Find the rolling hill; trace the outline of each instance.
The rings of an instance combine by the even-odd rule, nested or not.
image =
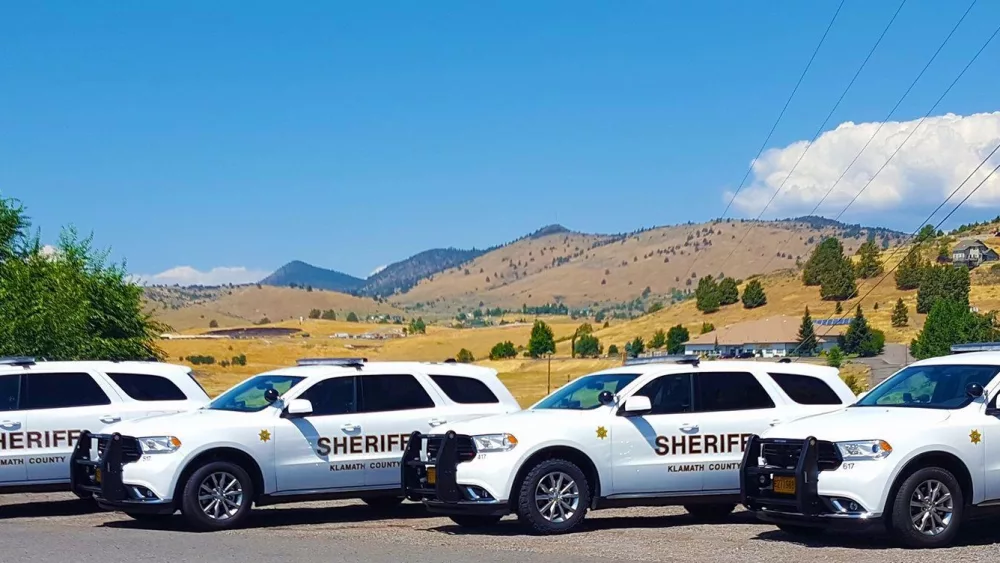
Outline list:
[[[358,289],[364,284],[365,280],[340,272],[314,266],[301,261],[296,260],[286,264],[259,282],[263,285],[283,287],[295,286],[343,292],[350,292]]]

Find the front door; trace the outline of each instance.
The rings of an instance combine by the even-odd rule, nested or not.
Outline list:
[[[649,397],[652,409],[649,413],[639,416],[626,416],[621,412],[613,418],[611,435],[613,459],[613,494],[649,494],[667,491],[679,494],[701,492],[703,471],[693,462],[699,460],[700,444],[695,444],[700,420],[692,410],[692,386],[690,374],[673,374],[661,376],[649,382],[633,395]]]
[[[281,493],[346,489],[363,487],[365,469],[355,443],[360,437],[360,426],[357,421],[356,396],[357,376],[345,376],[320,380],[296,398],[310,400],[314,411],[309,415],[292,417],[283,416],[277,420],[275,427],[276,490]]]
[[[0,484],[25,481],[27,477],[26,464],[24,453],[25,413],[19,408],[20,389],[23,377],[19,374],[0,375]]]
[[[410,435],[414,430],[429,434],[436,423],[434,418],[447,419],[446,413],[435,410],[437,405],[428,390],[415,375],[408,374],[387,374],[383,375],[367,375],[361,379],[360,425],[363,438],[363,462],[366,466],[365,485],[370,488],[392,488],[400,486],[400,458]]]
[[[753,374],[746,372],[702,372],[694,375],[694,404],[698,419],[700,448],[692,454],[694,462],[703,469],[703,489],[707,492],[735,491],[739,489],[739,468],[746,444],[751,434],[761,434],[777,416],[775,405],[767,391]]]
[[[76,442],[83,430],[98,432],[105,426],[120,419],[121,400],[112,389],[89,373],[84,372],[62,373],[36,373],[24,377],[25,391],[24,398],[27,417],[24,444],[28,479],[33,482],[69,481],[69,460]]]

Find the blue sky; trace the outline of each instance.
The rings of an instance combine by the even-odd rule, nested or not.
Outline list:
[[[720,216],[788,95],[839,2],[786,0],[753,2],[405,2],[349,3],[179,2],[171,3],[52,2],[5,6],[0,16],[0,195],[22,199],[47,242],[55,239],[60,226],[72,223],[143,275],[185,265],[203,273],[218,267],[249,269],[215,272],[220,278],[254,275],[295,258],[358,275],[433,246],[483,247],[507,241],[552,222],[587,232],[614,232]],[[992,140],[1000,140],[999,38],[984,51],[910,145],[844,219],[913,230]],[[755,217],[806,139],[810,140],[899,4],[848,0],[772,140],[770,157],[729,216]],[[880,122],[968,6],[968,1],[909,0],[826,129],[847,122]],[[1000,22],[1000,3],[981,0],[893,117],[904,124],[885,130],[887,147],[924,114]],[[807,213],[869,135],[862,128],[830,135],[805,157],[786,197],[780,193],[765,217]],[[1000,186],[992,181],[957,220],[996,215]],[[876,144],[866,166],[844,180],[854,192],[864,184],[863,170],[879,167],[891,151]],[[833,216],[843,204],[820,209]]]

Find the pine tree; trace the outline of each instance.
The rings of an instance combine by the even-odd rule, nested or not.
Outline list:
[[[739,296],[738,285],[735,279],[731,277],[724,277],[719,284],[720,305],[724,306],[736,303],[739,301]]]
[[[838,300],[835,305],[835,314],[841,314],[843,311],[842,303]]]
[[[911,354],[917,359],[922,359],[950,354],[950,346],[960,343],[994,341],[998,336],[995,316],[978,314],[970,311],[967,305],[948,299],[943,299],[935,302],[919,335],[910,343]]]
[[[667,350],[669,354],[677,354],[683,352],[683,344],[688,341],[690,337],[688,329],[679,324],[670,328],[667,333]]]
[[[818,343],[813,322],[808,307],[806,307],[798,334],[798,343],[796,350],[799,355],[812,355],[818,347]]]
[[[856,308],[856,313],[847,330],[840,340],[840,346],[846,354],[857,354],[864,357],[874,356],[881,352],[884,347],[884,335],[879,331],[873,330],[868,324],[860,305]]]
[[[853,265],[848,258],[841,254],[838,260],[831,263],[827,270],[821,276],[821,282],[820,295],[823,300],[839,300],[848,299],[856,293],[857,289],[855,282],[855,271]]]
[[[530,357],[537,358],[545,354],[555,352],[555,342],[552,329],[547,324],[540,320],[536,320],[534,324],[529,338],[528,351]]]
[[[767,300],[766,295],[762,286],[759,280],[754,279],[749,282],[743,292],[742,301],[745,309],[753,309],[767,304]]]
[[[666,334],[663,329],[659,329],[654,333],[653,337],[649,343],[649,347],[652,349],[659,349],[665,346],[667,342]]]
[[[718,311],[721,303],[719,287],[715,280],[712,276],[706,276],[700,279],[696,291],[696,308],[705,313],[712,313]]]
[[[860,258],[856,270],[857,277],[864,279],[872,278],[881,274],[884,269],[880,258],[881,253],[874,239],[870,239],[862,244],[858,251]]]
[[[813,251],[803,268],[803,281],[805,285],[810,286],[820,285],[824,274],[828,272],[833,266],[843,258],[843,249],[839,240],[833,237],[829,237],[821,242]]]
[[[901,298],[899,298],[893,310],[891,320],[892,326],[897,328],[907,326],[908,322],[908,311],[906,306]]]
[[[917,289],[920,285],[922,272],[924,265],[921,260],[918,247],[914,247],[902,260],[895,271],[895,284],[897,289],[902,290],[908,290]]]

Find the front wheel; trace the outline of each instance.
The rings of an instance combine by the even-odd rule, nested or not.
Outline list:
[[[254,491],[252,479],[242,467],[229,461],[209,462],[195,471],[189,478],[183,489],[181,510],[188,523],[197,531],[212,531],[236,528],[243,524],[250,512]]]
[[[736,508],[736,504],[698,504],[694,505],[684,505],[685,510],[695,519],[699,521],[710,522],[715,522],[724,521]]]
[[[501,520],[502,516],[488,516],[466,515],[454,515],[449,517],[454,523],[461,527],[468,528],[484,528],[496,525]]]
[[[916,548],[930,548],[943,547],[950,544],[958,532],[964,512],[964,500],[961,488],[955,477],[947,470],[937,467],[929,467],[918,470],[907,478],[900,486],[892,505],[890,533],[896,541],[907,547]]]
[[[568,460],[558,459],[550,459],[541,462],[530,470],[521,484],[517,508],[518,518],[535,534],[561,534],[573,531],[581,525],[590,501],[589,485],[585,475],[579,467]]]

